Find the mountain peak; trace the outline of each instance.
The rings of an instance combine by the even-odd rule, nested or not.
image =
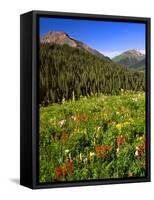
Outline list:
[[[63,32],[50,31],[48,32],[44,35],[45,36],[40,37],[40,43],[44,44],[47,43],[53,44],[53,43],[61,45],[67,44],[69,46],[78,48],[83,49],[94,55],[96,55],[102,58],[105,58],[107,60],[111,60],[107,57],[106,57],[98,51],[90,47],[82,42],[75,39],[69,36],[67,33]]]
[[[69,35],[64,32],[63,32],[50,31],[45,34],[45,35],[40,38],[41,43],[56,43],[60,44],[64,41],[67,39],[65,38],[72,39],[68,36]]]
[[[68,34],[64,32],[56,31],[50,31],[48,32],[44,35],[49,36],[54,36],[52,35],[59,36],[68,36]]]
[[[129,54],[135,57],[138,57],[139,58],[144,56],[144,54],[143,54],[137,50],[135,49],[129,49],[123,53],[125,54]]]
[[[121,64],[125,65],[125,66],[133,68],[132,66],[136,66],[139,68],[141,67],[139,65],[143,64],[142,65],[143,70],[145,67],[145,55],[138,51],[139,50],[133,49],[128,49],[128,50],[115,57],[112,59],[113,61],[118,63]],[[140,64],[137,63],[139,62]],[[133,67],[135,68],[137,67]]]

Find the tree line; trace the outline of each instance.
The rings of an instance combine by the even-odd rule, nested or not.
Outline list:
[[[82,49],[76,48],[71,47],[67,45],[49,44],[40,44],[40,53],[39,74],[40,78],[39,82],[40,104],[46,105],[49,103],[60,103],[64,100],[78,99],[82,96],[88,96],[97,95],[101,93],[108,95],[118,95],[123,88],[123,90],[144,91],[145,89],[145,76],[144,72],[142,72],[131,70],[124,66],[119,64],[117,64],[112,61],[101,58],[86,51]]]

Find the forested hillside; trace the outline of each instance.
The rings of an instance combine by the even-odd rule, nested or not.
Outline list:
[[[46,44],[40,44],[40,104],[46,104],[55,102],[58,103],[62,102],[64,100],[77,99],[81,96],[87,96],[96,95],[101,93],[115,95],[120,93],[121,89],[125,90],[144,91],[145,89],[144,81],[145,77],[144,72],[134,71],[130,70],[122,65],[115,63],[112,61],[106,60],[81,49],[68,46],[69,45],[63,45],[44,43]]]

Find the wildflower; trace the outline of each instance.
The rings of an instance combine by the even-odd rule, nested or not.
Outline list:
[[[69,158],[71,161],[71,151],[69,154]]]
[[[61,120],[61,122],[60,120],[58,124],[62,127],[66,121],[67,120]]]
[[[70,160],[67,164],[67,169],[69,173],[73,173],[74,169],[74,165],[73,160]]]
[[[125,136],[118,135],[116,141],[118,146],[119,146],[125,143],[126,139]]]
[[[65,152],[65,154],[68,154],[69,153],[69,149],[66,149]]]
[[[94,152],[90,152],[90,157],[94,156],[96,154]]]
[[[75,121],[76,121],[77,117],[75,116],[71,116],[71,119]]]
[[[122,124],[120,123],[116,125],[116,127],[119,131],[122,127]]]
[[[60,167],[56,167],[56,176],[57,178],[61,176],[62,175],[61,170],[61,168]]]
[[[109,146],[106,146],[106,148],[109,152],[111,150],[111,146],[107,145]]]
[[[96,148],[96,154],[97,158],[101,158],[99,157],[105,158],[107,155],[109,158],[109,152],[111,149],[112,148],[108,145],[104,145],[100,146],[102,145],[97,145]]]
[[[88,118],[85,114],[77,114],[79,115],[71,116],[72,121],[73,120],[79,122],[85,122],[89,119]]]
[[[135,156],[138,157],[139,155],[139,149],[140,148],[136,147]]]
[[[96,153],[98,158],[100,157],[101,153],[101,146],[99,145],[97,145],[95,149],[96,149]]]
[[[94,152],[90,152],[90,155],[89,156],[91,161],[92,159],[95,155],[95,153]]]
[[[140,141],[144,140],[144,136],[142,136],[140,137],[139,138]]]
[[[121,128],[125,127],[131,123],[127,121],[126,122],[120,123],[117,124],[116,127],[118,130],[121,130]]]
[[[97,132],[98,131],[102,128],[99,126],[95,128],[97,128]]]
[[[145,142],[144,144],[140,144],[140,145],[136,147],[135,155],[136,157],[140,157],[144,155],[145,151]]]
[[[133,175],[133,174],[130,170],[128,173],[128,177],[132,177]]]
[[[82,160],[83,156],[82,158],[82,153],[80,153],[79,158],[81,162]]]
[[[119,146],[116,150],[117,153],[119,153]]]
[[[73,160],[71,160],[65,164],[64,163],[62,167],[56,167],[56,176],[57,178],[62,177],[66,177],[69,173],[73,173],[74,171],[74,165]]]
[[[84,164],[86,164],[88,160],[88,158],[87,157],[83,160]]]

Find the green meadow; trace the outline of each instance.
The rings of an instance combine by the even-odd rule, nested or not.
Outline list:
[[[145,92],[133,92],[123,91],[118,95],[105,95],[101,94],[97,96],[86,97],[80,97],[80,99],[75,101],[71,100],[60,103],[52,103],[45,107],[40,106],[40,123],[39,146],[39,158],[40,168],[39,179],[41,183],[63,181],[73,181],[88,180],[133,177],[141,177],[145,175]]]

